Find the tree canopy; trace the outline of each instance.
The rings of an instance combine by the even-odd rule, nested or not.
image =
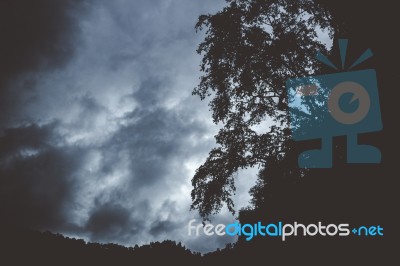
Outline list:
[[[200,84],[193,90],[193,95],[198,95],[201,99],[212,98],[209,104],[214,122],[223,126],[215,137],[218,147],[211,150],[207,159],[197,170],[192,180],[192,209],[197,209],[204,220],[208,220],[210,215],[218,213],[224,204],[234,214],[234,204],[231,198],[235,192],[234,174],[240,169],[258,165],[264,168],[271,164],[279,164],[291,148],[288,107],[285,86],[286,81],[289,77],[308,76],[316,72],[318,62],[315,58],[316,51],[327,52],[325,46],[318,37],[318,32],[325,30],[332,36],[331,14],[313,0],[227,0],[227,6],[215,14],[200,16],[195,30],[206,30],[205,39],[200,43],[197,52],[202,55]]]

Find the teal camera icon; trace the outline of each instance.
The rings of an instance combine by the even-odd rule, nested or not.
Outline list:
[[[382,124],[376,73],[373,69],[355,71],[345,72],[316,76],[288,79],[286,85],[290,117],[290,125],[293,137],[295,141],[321,139],[321,149],[305,151],[299,155],[298,163],[301,168],[332,168],[332,137],[345,135],[347,139],[347,163],[381,163],[381,154],[379,149],[370,145],[358,145],[358,134],[378,131],[382,130]],[[344,66],[345,49],[347,46],[347,40],[340,40],[339,44],[341,49],[342,61]],[[352,66],[361,63],[373,54],[368,49]],[[334,66],[327,58],[320,54],[316,57],[327,65]]]

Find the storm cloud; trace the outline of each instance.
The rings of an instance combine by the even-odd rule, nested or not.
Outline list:
[[[192,218],[201,221],[196,212],[189,212],[190,200],[191,178],[215,143],[213,137],[219,128],[212,121],[207,104],[192,96],[191,91],[198,83],[200,58],[194,51],[204,35],[195,32],[194,27],[199,15],[218,11],[225,1],[187,1],[183,0],[167,1],[50,1],[2,1],[0,9],[2,40],[0,47],[0,210],[4,224],[12,223],[44,230],[51,230],[91,241],[113,242],[125,245],[141,244],[168,239],[181,241],[190,248],[200,251],[209,251],[233,241],[231,237],[188,237],[187,224]],[[238,186],[237,208],[245,206],[248,200],[247,191],[254,180],[255,174],[249,174]],[[224,210],[212,221],[228,223],[235,219]]]

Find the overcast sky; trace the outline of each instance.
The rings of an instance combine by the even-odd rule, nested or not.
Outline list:
[[[3,221],[82,238],[90,241],[111,242],[127,245],[141,244],[168,239],[180,241],[191,249],[203,252],[213,250],[234,239],[230,237],[188,237],[186,224],[193,218],[201,221],[195,211],[189,211],[191,186],[190,182],[195,170],[206,158],[209,150],[215,145],[214,137],[219,127],[213,124],[207,103],[190,94],[198,82],[200,58],[195,51],[204,34],[196,33],[194,27],[199,15],[219,11],[224,4],[222,0],[189,1],[185,0],[49,1],[3,1],[0,5],[1,39],[0,50],[0,210]],[[248,204],[248,189],[254,184],[256,169],[240,175],[235,202],[238,209]],[[213,219],[213,223],[231,223],[235,218],[225,210]]]

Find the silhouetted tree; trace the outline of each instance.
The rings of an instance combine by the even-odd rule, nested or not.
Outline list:
[[[288,110],[285,83],[289,77],[313,75],[318,63],[315,59],[316,51],[327,52],[317,35],[319,29],[326,30],[333,36],[330,13],[312,0],[228,0],[228,5],[221,11],[213,15],[201,15],[195,29],[200,30],[206,27],[206,37],[197,50],[203,57],[200,68],[204,73],[198,86],[192,91],[202,99],[212,96],[210,106],[214,123],[224,125],[215,137],[219,147],[212,149],[205,163],[198,168],[192,180],[192,209],[197,209],[202,217],[207,220],[209,216],[218,212],[225,203],[230,211],[234,214],[234,206],[231,196],[235,193],[234,174],[240,169],[259,165],[263,168],[270,165],[278,169],[292,148],[288,120]],[[287,173],[301,174],[292,172],[299,169],[286,169]],[[269,129],[256,130],[263,126]],[[253,189],[252,193],[256,196],[257,190]]]

